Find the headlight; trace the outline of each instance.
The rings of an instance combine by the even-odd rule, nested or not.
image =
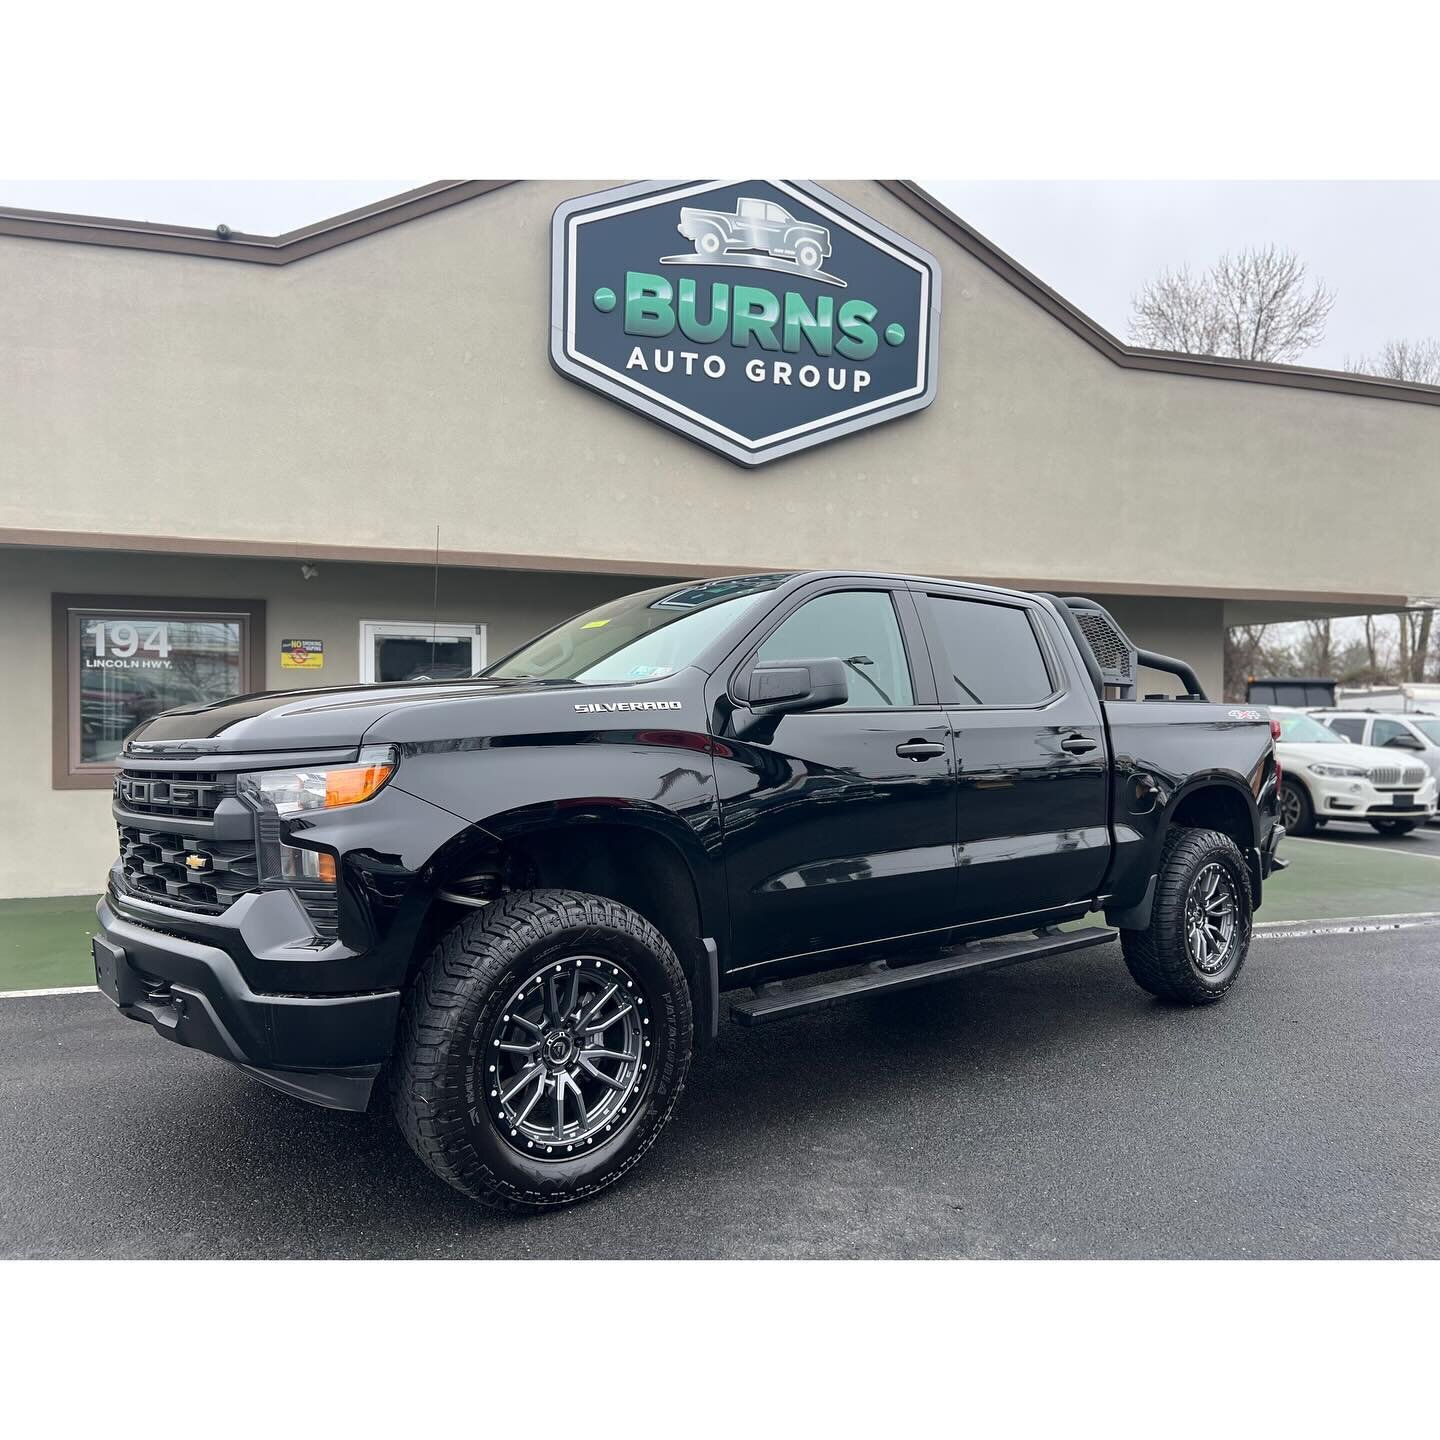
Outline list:
[[[1357,767],[1325,763],[1310,763],[1307,767],[1310,773],[1323,777],[1342,778],[1353,778],[1366,779],[1370,775],[1367,769]]]
[[[271,770],[242,773],[238,778],[238,792],[258,807],[281,815],[353,805],[374,797],[393,774],[398,762],[397,752],[390,745],[362,747],[356,763],[346,766],[288,770]]]

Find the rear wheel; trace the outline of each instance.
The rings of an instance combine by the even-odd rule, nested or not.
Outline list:
[[[1132,976],[1142,988],[1162,999],[1189,1005],[1211,1004],[1223,997],[1238,976],[1246,958],[1251,935],[1252,900],[1248,867],[1233,840],[1217,831],[1176,827],[1166,836],[1149,928],[1142,930],[1121,930],[1122,953]]]
[[[818,270],[822,262],[823,258],[819,244],[815,240],[801,240],[795,251],[796,262],[802,270],[811,271]]]
[[[1279,798],[1279,818],[1290,836],[1303,836],[1311,833],[1317,824],[1313,803],[1303,785],[1294,780],[1286,778],[1282,783]]]
[[[642,1157],[664,1127],[683,1087],[692,1046],[690,998],[684,975],[666,939],[638,913],[604,897],[562,890],[516,892],[460,921],[445,935],[417,976],[404,1005],[391,1091],[392,1109],[407,1141],[435,1175],[480,1202],[511,1210],[537,1210],[586,1198],[618,1180]]]
[[[1416,829],[1419,822],[1407,819],[1373,819],[1369,822],[1376,831],[1383,835],[1405,835]]]

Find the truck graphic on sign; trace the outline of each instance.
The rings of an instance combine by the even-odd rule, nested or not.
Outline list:
[[[682,236],[691,241],[700,260],[717,261],[735,251],[763,251],[768,259],[753,255],[745,257],[747,263],[777,270],[798,269],[811,275],[819,271],[831,251],[830,233],[827,227],[793,218],[782,206],[762,199],[741,197],[734,213],[689,207],[681,208],[678,229]]]

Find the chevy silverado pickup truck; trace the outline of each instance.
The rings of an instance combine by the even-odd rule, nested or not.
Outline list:
[[[694,1048],[715,1038],[726,992],[734,1022],[755,1025],[847,1000],[1114,941],[1137,984],[1167,1003],[1211,1005],[1236,983],[1281,835],[1272,727],[1263,711],[1209,703],[1187,664],[1137,649],[1094,602],[904,575],[816,571],[701,580],[624,597],[555,627],[473,678],[255,694],[151,717],[126,740],[113,796],[120,851],[99,906],[93,952],[99,986],[125,1015],[311,1103],[358,1111],[383,1094],[410,1146],[438,1176],[478,1201],[528,1211],[589,1197],[625,1174],[653,1144],[680,1096]],[[1138,697],[1141,666],[1178,676],[1185,695]],[[1112,925],[1059,927],[1098,912]]]

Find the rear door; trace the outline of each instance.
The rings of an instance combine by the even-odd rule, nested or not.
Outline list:
[[[850,698],[842,707],[783,717],[769,738],[724,739],[715,752],[731,903],[733,970],[797,960],[813,953],[938,930],[953,923],[955,811],[950,727],[939,704],[911,596],[905,587],[857,580],[809,588],[772,618],[738,663],[717,677],[720,683],[756,662],[838,657],[846,662]]]
[[[1109,855],[1107,816],[1108,767],[1099,705],[1087,679],[1078,674],[1042,607],[1021,597],[1005,600],[959,588],[925,588],[916,597],[930,650],[939,697],[953,730],[957,776],[957,919],[968,922],[1029,915],[1091,899],[1099,889]]]

